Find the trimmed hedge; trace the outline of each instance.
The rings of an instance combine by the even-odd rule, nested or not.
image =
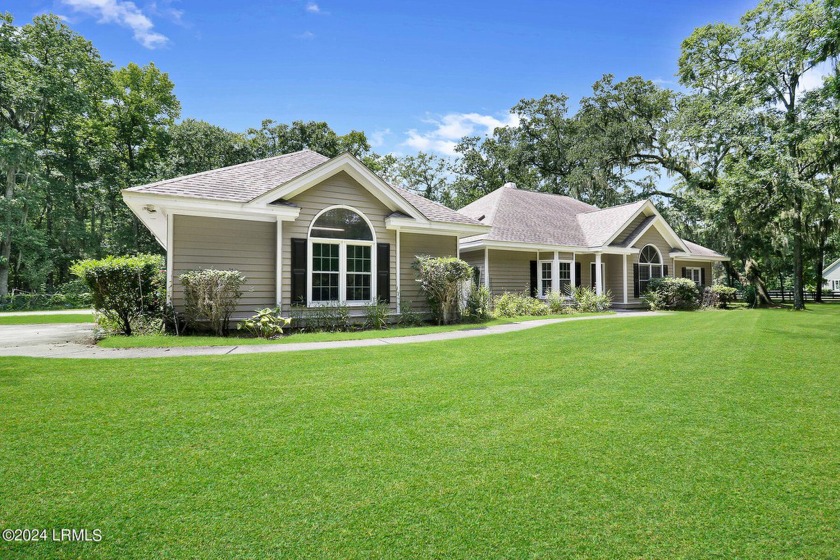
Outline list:
[[[671,310],[690,310],[697,309],[700,304],[700,295],[696,284],[692,280],[685,278],[662,277],[650,280],[647,291],[643,297],[652,310],[666,309]]]
[[[75,262],[71,268],[71,273],[83,279],[90,289],[94,308],[104,316],[117,324],[120,331],[127,335],[132,335],[132,323],[145,316],[160,317],[165,303],[165,280],[163,257],[156,255],[139,255],[135,256],[109,256],[103,259],[92,259]]]

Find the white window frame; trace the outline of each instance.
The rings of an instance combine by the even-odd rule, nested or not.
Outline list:
[[[648,244],[641,249],[637,258],[639,292],[640,296],[644,294],[650,280],[654,279],[653,272],[653,267],[659,267],[659,278],[664,277],[664,260],[661,252],[654,244]],[[641,263],[641,253],[648,247],[652,247],[656,252],[659,258],[660,263]],[[641,273],[644,266],[648,269],[648,276],[647,280],[642,280]],[[642,282],[645,282],[645,289],[642,289]]]
[[[698,287],[702,285],[702,267],[686,267],[686,273],[688,278],[695,282]],[[696,278],[694,277],[696,272]]]
[[[556,261],[552,260],[537,260],[537,270],[538,274],[537,279],[537,297],[540,299],[546,299],[555,284],[555,274],[557,275],[556,284],[560,287],[562,280],[559,275],[559,265],[564,263],[570,265],[570,273],[567,281],[571,286],[571,268],[573,265],[571,260],[558,260],[558,266],[555,270],[554,263]],[[542,284],[545,279],[542,274],[543,268],[543,264],[547,264],[550,266],[551,274],[549,286],[548,290],[544,294]]]
[[[367,216],[357,209],[346,205],[335,205],[323,209],[312,218],[307,235],[308,242],[307,265],[307,307],[315,307],[335,305],[345,305],[349,307],[357,307],[371,304],[377,300],[377,270],[376,232]],[[314,301],[312,297],[313,285],[313,274],[314,244],[330,244],[339,246],[339,299],[335,301]],[[334,209],[345,209],[353,212],[362,217],[370,229],[372,237],[372,241],[321,237],[313,238],[311,234],[314,224],[322,214]],[[347,278],[347,246],[369,246],[371,251],[371,300],[346,300]]]

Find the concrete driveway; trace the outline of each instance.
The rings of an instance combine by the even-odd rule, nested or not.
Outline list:
[[[0,325],[0,355],[26,355],[49,356],[56,350],[79,350],[88,348],[93,342],[93,331],[94,325],[90,323],[57,323],[55,324],[40,324]]]

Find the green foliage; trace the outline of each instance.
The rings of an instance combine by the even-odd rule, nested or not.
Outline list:
[[[367,329],[380,330],[388,328],[388,319],[390,311],[389,305],[383,302],[377,301],[377,302],[369,304],[365,306],[365,317],[364,328]]]
[[[735,301],[737,294],[737,290],[733,287],[729,287],[722,284],[717,284],[706,289],[716,296],[718,306],[725,309],[731,303]]]
[[[236,326],[238,330],[245,330],[254,336],[267,339],[275,338],[284,332],[284,328],[290,325],[292,319],[283,317],[279,308],[265,308],[257,311],[255,315],[243,321]]]
[[[473,272],[472,268],[468,263],[453,257],[441,257],[419,256],[414,266],[418,276],[417,280],[420,284],[429,304],[433,318],[438,324],[448,324],[459,320],[461,309],[462,285],[472,280]]]
[[[751,309],[759,306],[759,300],[755,286],[751,285],[747,285],[743,287],[743,299]]]
[[[697,286],[692,280],[685,278],[662,277],[650,280],[647,291],[643,298],[653,310],[665,309],[670,310],[690,310],[697,309],[700,304],[700,296]]]
[[[85,281],[90,290],[93,305],[95,309],[114,324],[116,329],[127,335],[132,335],[133,325],[138,322],[159,319],[166,298],[165,294],[164,263],[161,257],[154,255],[136,255],[138,256],[119,257],[111,256],[98,260],[93,259],[76,262],[71,269],[72,273]]]
[[[590,313],[595,312],[603,312],[610,309],[612,300],[611,292],[609,290],[598,296],[595,290],[587,287],[577,287],[570,291],[575,309],[580,312]]]
[[[550,307],[538,299],[532,297],[526,293],[510,292],[505,292],[494,298],[493,306],[496,316],[501,317],[538,316],[548,315]]]
[[[481,322],[489,319],[492,315],[492,297],[489,289],[485,286],[480,286],[470,283],[470,292],[466,302],[465,315],[472,320]]]
[[[422,314],[414,309],[413,301],[406,299],[400,299],[400,313],[397,319],[398,325],[405,327],[413,327],[423,324],[423,318]]]
[[[352,325],[348,306],[331,302],[308,308],[304,306],[293,305],[291,309],[293,324],[303,332],[342,332],[350,330]]]
[[[196,327],[206,322],[215,333],[220,336],[228,336],[230,318],[243,294],[242,288],[245,283],[246,279],[238,270],[227,270],[203,269],[188,272],[180,275],[179,279],[184,288],[185,305],[184,310],[188,321]]]

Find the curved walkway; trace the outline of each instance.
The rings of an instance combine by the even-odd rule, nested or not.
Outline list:
[[[521,331],[558,323],[591,320],[610,320],[634,317],[651,317],[663,314],[644,311],[640,312],[624,312],[608,315],[561,318],[536,320],[485,327],[479,326],[462,330],[416,335],[356,340],[229,346],[205,346],[162,348],[141,348],[121,349],[103,348],[90,344],[86,344],[80,339],[91,336],[91,327],[86,325],[20,325],[0,327],[0,356],[17,356],[47,358],[92,358],[96,359],[149,358],[213,355],[234,355],[368,347],[462,339]],[[42,338],[39,333],[50,334]],[[12,336],[15,342],[9,343]]]

